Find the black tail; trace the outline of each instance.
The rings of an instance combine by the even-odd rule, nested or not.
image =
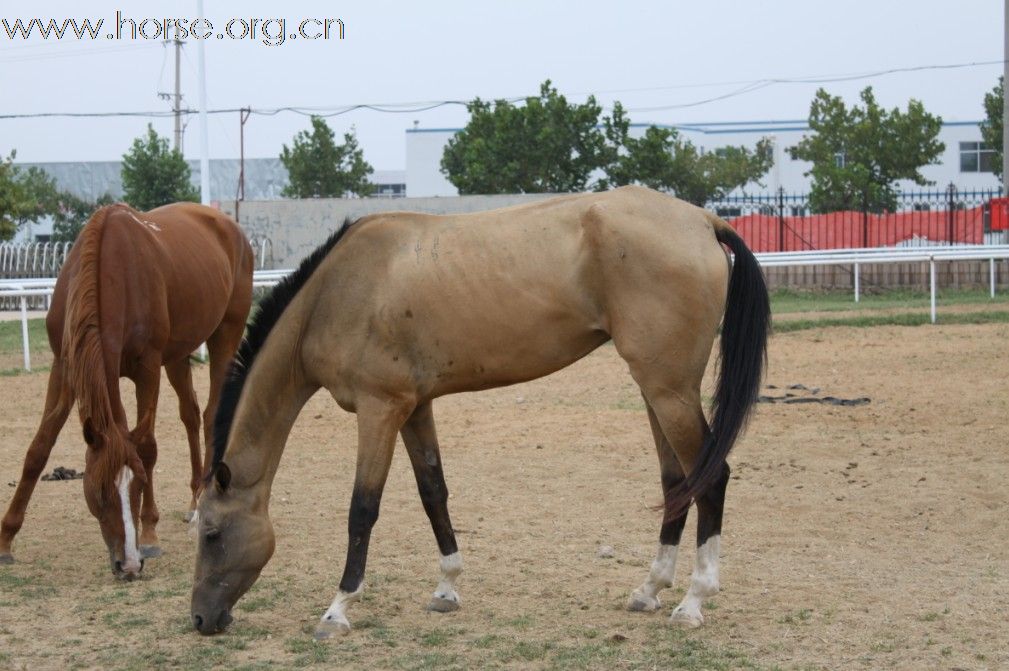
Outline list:
[[[769,297],[765,281],[757,261],[740,237],[722,221],[715,224],[716,239],[730,249],[735,257],[730,277],[721,333],[719,374],[716,393],[712,406],[711,432],[706,436],[695,466],[684,482],[666,494],[666,519],[674,519],[684,512],[694,498],[703,493],[720,474],[728,454],[747,421],[753,405],[757,400],[762,376],[766,363],[766,347],[771,324]]]

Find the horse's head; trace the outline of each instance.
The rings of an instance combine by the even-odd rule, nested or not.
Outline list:
[[[128,580],[138,577],[143,567],[143,562],[138,545],[137,533],[141,491],[146,480],[146,474],[138,455],[132,436],[115,423],[100,431],[95,429],[90,419],[84,419],[84,440],[87,444],[83,489],[88,508],[98,521],[102,535],[108,549],[111,567],[116,577]]]
[[[199,501],[194,523],[198,537],[198,545],[191,608],[193,626],[202,634],[214,634],[222,631],[231,621],[230,611],[239,598],[251,587],[272,555],[275,545],[273,529],[261,495],[251,490],[232,486],[230,469],[223,461],[213,468],[211,486],[206,487]]]

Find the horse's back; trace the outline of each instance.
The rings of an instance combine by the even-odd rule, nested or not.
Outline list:
[[[322,264],[304,308],[306,322],[326,326],[309,330],[305,348],[312,366],[331,366],[330,378],[362,374],[349,368],[360,361],[376,379],[415,383],[425,396],[495,386],[539,377],[572,363],[618,332],[649,321],[667,332],[697,327],[684,325],[696,310],[710,342],[724,303],[726,270],[725,258],[704,211],[647,189],[622,189],[608,193],[575,195],[481,213],[441,216],[406,213],[377,214],[358,221]]]
[[[103,336],[113,343],[118,339],[125,358],[140,356],[143,352],[160,351],[165,362],[185,356],[211,335],[223,319],[236,292],[250,293],[252,278],[252,250],[240,228],[227,216],[211,208],[193,203],[175,203],[141,213],[124,204],[109,206],[104,218],[93,218],[86,226],[102,226],[101,251],[98,257]],[[60,309],[71,283],[76,281],[80,262],[74,246],[57,283],[53,309]]]

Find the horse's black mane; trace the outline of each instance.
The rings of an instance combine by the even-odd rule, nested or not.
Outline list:
[[[214,421],[212,471],[223,459],[233,419],[248,373],[254,362],[257,354],[286,308],[323,260],[353,224],[348,217],[338,230],[301,262],[297,269],[278,284],[260,303],[247,325],[246,334],[230,366],[221,394]]]

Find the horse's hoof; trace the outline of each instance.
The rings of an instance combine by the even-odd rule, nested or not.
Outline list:
[[[427,611],[439,612],[444,613],[456,611],[460,608],[460,603],[458,597],[454,594],[449,597],[437,595],[433,596],[427,607]]]
[[[162,556],[163,552],[159,546],[155,545],[139,545],[139,550],[142,558],[157,558]]]
[[[314,635],[314,640],[324,640],[346,636],[351,631],[351,627],[348,621],[332,619],[334,620],[323,620],[317,626]]]
[[[661,605],[658,597],[651,597],[635,592],[630,597],[627,604],[627,610],[634,612],[653,612],[658,610]]]
[[[678,607],[673,612],[670,617],[670,624],[691,629],[699,627],[703,624],[704,619],[702,614],[689,612]]]
[[[0,556],[0,565],[8,565],[16,563],[13,556],[11,553],[2,553]]]

